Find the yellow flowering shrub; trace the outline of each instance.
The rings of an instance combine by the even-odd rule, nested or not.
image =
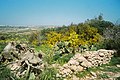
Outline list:
[[[47,39],[44,41],[45,43],[50,45],[51,46],[55,45],[56,42],[60,41],[61,37],[61,34],[53,31],[51,32],[46,35]]]
[[[45,43],[50,45],[53,46],[57,43],[55,42],[64,41],[71,43],[70,44],[70,46],[75,47],[76,45],[76,47],[80,45],[91,45],[97,43],[101,40],[102,36],[99,34],[97,29],[93,27],[91,27],[87,25],[80,27],[79,30],[80,33],[78,35],[73,29],[69,29],[69,30],[63,33],[64,32],[60,33],[57,32],[53,31],[52,31],[48,33],[47,34],[46,36],[47,40],[46,38]]]

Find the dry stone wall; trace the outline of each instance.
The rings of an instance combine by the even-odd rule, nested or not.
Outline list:
[[[85,70],[86,68],[99,66],[100,65],[109,63],[112,57],[115,52],[114,50],[109,50],[101,49],[97,51],[87,51],[82,54],[78,53],[77,53],[67,62],[69,63],[64,64],[59,70],[59,74],[56,75],[59,77],[65,77],[70,76],[74,73],[75,73]]]
[[[24,44],[19,44],[15,45],[17,44],[13,42],[9,43],[8,44],[4,49],[2,53],[3,58],[0,58],[0,62],[4,60],[1,59],[7,59],[5,60],[9,62],[8,67],[19,77],[24,76],[26,73],[31,71],[32,72],[36,74],[36,73],[39,74],[40,72],[38,71],[42,71],[42,68],[44,68],[44,64],[42,60],[42,55],[45,54],[41,52],[37,53],[36,53],[34,49],[28,47]],[[58,67],[59,73],[58,71],[57,77],[64,77],[71,76],[76,73],[79,72],[80,72],[88,68],[93,67],[100,66],[100,65],[109,63],[113,55],[116,51],[112,50],[109,50],[101,49],[97,51],[86,51],[83,53],[77,53],[68,61],[69,62],[65,64],[61,67],[62,66],[58,66],[59,68]],[[37,54],[39,55],[36,55]]]

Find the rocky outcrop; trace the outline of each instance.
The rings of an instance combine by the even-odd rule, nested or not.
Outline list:
[[[110,63],[108,62],[110,61],[112,57],[115,52],[114,50],[109,50],[101,49],[97,51],[87,51],[82,54],[81,53],[77,53],[67,62],[69,63],[64,64],[59,70],[59,74],[56,75],[59,77],[63,77],[72,76],[73,73],[76,73],[84,70],[90,67],[100,66],[99,65]]]
[[[25,75],[28,73],[26,72],[31,72],[35,73],[35,74],[40,72],[44,66],[42,59],[42,54],[44,53],[40,52],[37,52],[37,54],[33,48],[30,48],[28,47],[24,44],[18,44],[11,42],[4,48],[4,49],[2,53],[2,56],[4,56],[0,59],[5,59],[4,62],[8,63],[7,64],[7,67],[11,69],[11,71],[13,71],[16,75],[16,76],[20,77]],[[2,61],[4,60],[0,60]]]

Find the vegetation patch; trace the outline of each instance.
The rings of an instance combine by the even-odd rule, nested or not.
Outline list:
[[[109,76],[105,73],[102,74],[100,74],[99,73],[98,78],[102,79],[100,78],[105,79],[109,78]]]

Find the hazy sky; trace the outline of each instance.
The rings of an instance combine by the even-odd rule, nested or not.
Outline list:
[[[71,22],[76,23],[83,22],[87,19],[89,19],[93,18],[97,16],[101,13],[103,13],[103,15],[106,20],[111,20],[109,21],[116,22],[120,17],[120,0],[0,0],[0,25],[65,25],[63,24],[67,25],[71,23]]]

